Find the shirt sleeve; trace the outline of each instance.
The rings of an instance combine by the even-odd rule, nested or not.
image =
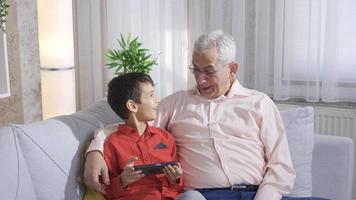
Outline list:
[[[103,128],[101,128],[95,131],[94,138],[91,142],[86,152],[86,154],[92,151],[98,151],[102,153],[103,155],[104,142],[107,137],[116,130],[118,124],[110,124]]]
[[[112,198],[116,197],[121,193],[123,192],[128,188],[124,189],[122,188],[121,179],[120,175],[122,171],[119,166],[119,162],[116,155],[118,153],[115,149],[115,146],[111,143],[110,139],[104,143],[104,158],[107,164],[109,173],[110,185],[107,187],[105,196],[108,198]]]
[[[152,125],[153,126],[162,128],[166,130],[169,128],[167,127],[169,122],[172,110],[171,105],[173,101],[172,100],[171,96],[168,96],[160,101],[158,109],[157,116]]]
[[[285,131],[281,117],[276,106],[269,97],[265,97],[261,102],[260,109],[260,136],[265,149],[265,160],[266,158],[265,174],[263,179],[255,196],[255,200],[262,200],[267,198],[271,200],[280,200],[283,195],[290,193],[293,187],[295,176],[295,172],[293,168],[289,149]]]

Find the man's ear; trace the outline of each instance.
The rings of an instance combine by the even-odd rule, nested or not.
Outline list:
[[[234,62],[232,63],[231,63],[229,67],[230,69],[230,74],[232,78],[235,78],[238,70],[239,65],[238,67],[238,63]]]
[[[127,109],[131,112],[136,112],[137,110],[137,105],[136,104],[133,100],[129,99],[126,103],[126,105]]]

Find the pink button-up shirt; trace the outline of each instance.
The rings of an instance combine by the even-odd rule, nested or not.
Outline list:
[[[176,141],[178,156],[184,172],[184,185],[186,189],[199,188],[227,187],[236,184],[249,184],[260,185],[255,199],[278,199],[292,190],[295,174],[292,165],[286,135],[280,115],[273,101],[266,95],[257,91],[243,88],[236,79],[227,95],[226,94],[212,100],[201,97],[196,89],[178,92],[163,99],[160,103],[159,114],[153,125],[161,127],[172,133]],[[103,135],[109,131],[101,130],[89,149],[102,149]]]

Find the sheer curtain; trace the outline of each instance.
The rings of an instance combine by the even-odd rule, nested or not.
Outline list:
[[[121,32],[125,37],[129,32],[133,37],[138,36],[144,47],[150,49],[152,56],[158,58],[158,66],[154,66],[151,75],[156,85],[157,96],[164,97],[178,90],[187,89],[188,64],[187,61],[188,36],[187,27],[187,0],[83,0],[79,1],[74,1],[75,39],[76,71],[77,109],[83,109],[91,105],[106,96],[107,84],[113,77],[113,72],[107,69],[105,54],[107,48],[118,48],[118,40]]]
[[[348,0],[262,0],[227,0],[223,1],[211,0],[189,1],[189,17],[190,47],[197,36],[204,32],[220,29],[233,35],[237,43],[237,52],[236,59],[239,64],[238,79],[247,87],[262,91],[272,96],[276,99],[284,100],[294,98],[302,98],[308,101],[323,101],[327,102],[348,101],[356,102],[356,36],[356,20],[356,1]]]
[[[107,0],[106,5],[107,35],[107,44],[108,48],[118,48],[118,44],[117,40],[121,33],[126,37],[130,32],[133,38],[138,36],[144,47],[150,49],[153,58],[158,57],[159,66],[154,66],[151,75],[156,85],[157,96],[164,97],[178,90],[185,90],[187,87],[187,52],[188,45],[187,40],[188,35],[187,30],[187,0],[149,0]],[[113,76],[113,72],[108,70],[107,75],[108,82]]]
[[[106,70],[104,52],[106,48],[116,48],[120,33],[126,35],[130,32],[134,36],[139,36],[144,46],[150,49],[153,56],[159,58],[159,66],[153,68],[152,76],[156,82],[157,92],[160,97],[164,97],[178,90],[184,89],[195,86],[194,78],[187,70],[188,63],[190,63],[194,40],[201,34],[217,29],[221,29],[233,36],[237,44],[237,51],[236,60],[239,64],[238,77],[241,83],[247,87],[259,90],[268,94],[276,99],[283,100],[294,98],[302,98],[308,101],[324,101],[328,102],[347,101],[356,102],[356,20],[356,1],[352,0],[200,0],[189,1],[185,0],[89,0],[87,1],[77,1],[77,55],[80,61],[76,63],[76,72],[79,76],[78,80],[80,109],[91,104],[105,96],[106,84],[113,76],[111,71]]]
[[[189,28],[190,36],[189,45],[192,50],[194,40],[201,34],[218,29],[225,30],[223,31],[232,35],[237,45],[236,61],[239,65],[237,77],[242,84],[247,87],[257,89],[265,92],[271,94],[273,93],[273,63],[274,19],[273,13],[275,5],[273,1],[244,0],[225,0],[221,1],[215,0],[198,0],[194,1],[189,1]],[[192,80],[189,85],[193,84]]]
[[[236,57],[240,64],[245,63],[245,47],[249,44],[245,44],[245,30],[248,23],[244,22],[246,16],[245,4],[245,0],[196,0],[192,1],[188,1],[188,14],[189,46],[189,61],[191,64],[191,58],[194,42],[201,34],[209,32],[218,29],[224,30],[226,32],[232,34],[237,43],[237,53]],[[246,78],[241,74],[243,74],[244,68],[240,66],[238,76],[240,81]],[[190,75],[189,78],[189,87],[193,87],[195,83],[194,77]]]
[[[275,59],[275,71],[273,96],[277,99],[286,99],[296,97],[304,98],[308,101],[317,101],[321,100],[327,102],[350,101],[356,102],[356,23],[356,1],[348,0],[308,0],[290,1],[277,0],[276,15]]]

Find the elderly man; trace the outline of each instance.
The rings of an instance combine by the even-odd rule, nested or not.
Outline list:
[[[196,78],[196,88],[191,90],[177,92],[163,99],[160,104],[157,118],[154,122],[155,126],[161,127],[171,132],[176,141],[179,159],[184,172],[184,186],[186,190],[198,191],[207,199],[237,199],[278,200],[292,190],[295,174],[292,165],[285,132],[280,115],[273,101],[266,95],[260,92],[242,87],[236,78],[238,64],[234,61],[236,50],[236,45],[232,38],[221,31],[215,31],[208,34],[201,35],[195,43],[192,58],[192,63],[189,68]],[[113,131],[103,129],[99,131],[92,143],[87,156],[84,176],[88,185],[98,191],[103,192],[108,181],[107,168],[100,152],[105,138],[105,134]],[[99,182],[99,176],[101,176],[103,183]],[[192,195],[191,199],[199,198]]]

